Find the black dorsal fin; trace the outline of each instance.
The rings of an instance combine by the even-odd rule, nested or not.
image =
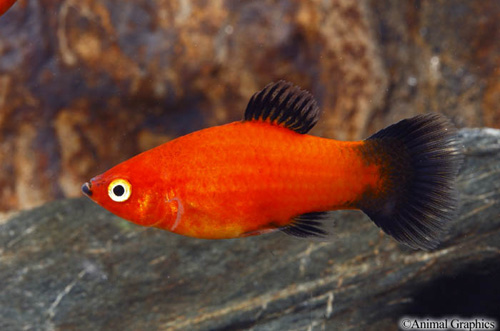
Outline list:
[[[332,216],[333,212],[312,212],[310,213],[303,214],[294,218],[291,224],[281,228],[281,231],[289,235],[301,238],[312,238],[322,240],[331,240],[333,233],[331,230],[335,224]]]
[[[245,121],[260,120],[280,125],[302,134],[306,133],[315,125],[319,118],[320,112],[315,99],[308,91],[303,90],[289,82],[281,81],[267,85],[264,89],[254,94],[250,100],[247,106],[244,117]]]

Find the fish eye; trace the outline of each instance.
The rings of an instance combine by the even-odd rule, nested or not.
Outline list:
[[[108,194],[110,198],[114,201],[119,202],[123,202],[127,200],[130,196],[131,194],[131,185],[127,180],[121,179],[115,179],[109,184],[108,189]]]

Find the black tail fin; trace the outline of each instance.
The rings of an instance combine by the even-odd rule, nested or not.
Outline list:
[[[367,139],[367,155],[374,155],[376,163],[382,164],[383,186],[379,192],[368,193],[360,203],[360,208],[385,232],[401,242],[413,248],[432,249],[438,245],[440,236],[446,231],[448,223],[455,215],[458,203],[455,180],[463,158],[461,145],[457,140],[455,127],[444,116],[436,114],[426,114],[403,120],[380,131]]]

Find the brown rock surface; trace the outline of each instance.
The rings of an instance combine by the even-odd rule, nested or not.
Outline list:
[[[79,1],[19,0],[0,20],[0,210],[27,208],[55,198],[79,195],[80,183],[137,153],[190,131],[239,119],[250,96],[271,81],[284,78],[311,90],[324,110],[323,119],[313,133],[340,139],[358,139],[404,117],[429,111],[443,112],[460,126],[500,126],[500,5],[498,1],[356,1],[340,0],[328,1],[270,0],[246,1],[159,0],[119,1]]]

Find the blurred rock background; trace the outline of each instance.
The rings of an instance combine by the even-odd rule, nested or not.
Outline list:
[[[429,111],[444,113],[460,127],[486,126],[500,128],[500,1],[486,1],[355,1],[343,0],[321,1],[283,0],[227,1],[183,0],[19,0],[0,20],[0,211],[8,211],[32,207],[56,198],[79,195],[82,182],[133,155],[191,131],[240,119],[250,96],[271,81],[286,79],[312,91],[324,111],[323,119],[312,133],[338,139],[359,139],[400,119]]]

